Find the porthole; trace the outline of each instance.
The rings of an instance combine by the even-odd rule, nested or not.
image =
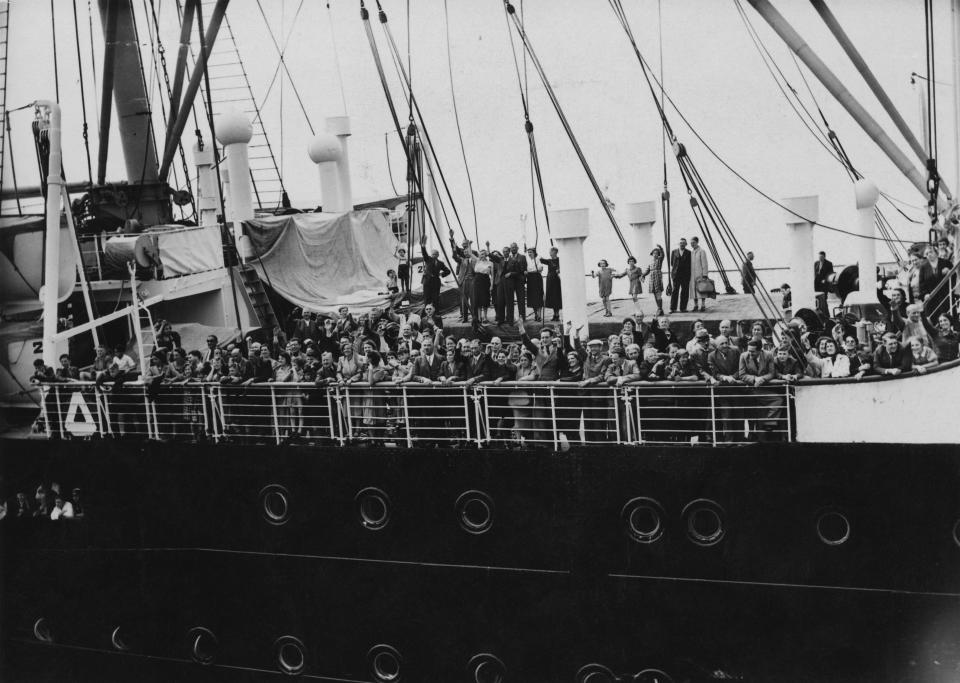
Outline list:
[[[45,618],[41,617],[36,620],[33,627],[33,634],[38,641],[46,643],[53,643],[54,641],[53,634],[48,622]]]
[[[851,532],[851,526],[847,517],[841,512],[834,510],[829,510],[821,513],[817,518],[816,523],[816,533],[821,542],[830,546],[838,546],[844,544],[849,540]]]
[[[503,683],[506,679],[506,668],[503,662],[497,657],[489,653],[482,653],[474,656],[468,663],[468,669],[472,677],[473,683]]]
[[[591,663],[581,668],[576,675],[576,683],[616,683],[617,678],[609,668],[603,665],[595,663]]]
[[[282,673],[289,675],[299,675],[306,669],[306,657],[305,648],[302,641],[292,636],[287,635],[277,639],[274,645],[275,659],[278,670]]]
[[[494,519],[494,507],[492,499],[485,493],[476,490],[472,490],[463,493],[457,500],[455,506],[459,522],[463,529],[472,534],[483,534],[491,529]]]
[[[673,683],[673,680],[671,676],[659,669],[645,669],[634,676],[633,681],[635,683]]]
[[[196,662],[203,665],[210,665],[214,663],[217,656],[219,645],[217,638],[210,630],[204,627],[193,627],[188,633],[188,639],[191,651],[191,658]]]
[[[275,525],[281,525],[285,523],[289,520],[289,493],[285,487],[276,484],[272,484],[265,487],[260,491],[259,498],[261,502],[263,517],[269,523]]]
[[[663,507],[654,499],[643,497],[638,497],[628,501],[622,510],[621,516],[627,535],[636,542],[646,544],[655,542],[662,537],[664,530],[665,513]]]
[[[362,526],[367,529],[376,531],[385,528],[390,521],[391,509],[389,496],[383,491],[374,487],[368,487],[358,492],[355,497],[358,507],[359,518]]]
[[[388,645],[378,644],[368,652],[367,658],[371,674],[377,683],[399,683],[402,679],[402,658],[396,649]]]
[[[115,650],[123,652],[126,652],[130,650],[130,646],[122,636],[121,633],[121,627],[117,626],[111,633],[111,643]]]
[[[960,548],[960,519],[958,519],[954,525],[952,533],[954,543]]]
[[[707,499],[699,499],[691,502],[682,510],[682,516],[688,537],[693,542],[702,546],[711,546],[720,542],[725,535],[725,513],[722,507],[714,501]]]

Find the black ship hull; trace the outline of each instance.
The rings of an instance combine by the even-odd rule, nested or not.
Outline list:
[[[8,517],[2,521],[2,680],[258,680],[292,674],[332,681],[706,681],[723,679],[805,681],[956,681],[960,677],[960,453],[953,446],[759,444],[735,448],[658,447],[540,451],[236,446],[86,441],[2,441],[3,481],[8,493],[53,480],[84,489],[84,518],[56,521]]]

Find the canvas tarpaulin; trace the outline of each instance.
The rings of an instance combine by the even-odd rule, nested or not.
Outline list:
[[[319,311],[333,309],[341,305],[372,306],[384,302],[386,271],[396,266],[395,250],[397,241],[382,210],[365,210],[338,214],[309,213],[257,218],[244,224],[257,258],[251,259],[265,282],[270,284],[277,293],[289,301],[305,309]]]

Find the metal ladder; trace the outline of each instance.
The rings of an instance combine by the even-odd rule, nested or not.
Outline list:
[[[273,332],[274,326],[279,324],[273,308],[258,272],[252,265],[242,264],[237,267],[245,290],[261,327],[269,332]]]
[[[250,175],[255,198],[259,209],[280,209],[285,188],[271,144],[262,122],[260,108],[255,99],[236,41],[228,16],[224,15],[218,38],[208,56],[208,68],[214,114],[230,108],[236,109],[250,117],[253,128],[253,135],[249,145]],[[203,0],[201,4],[205,24],[213,12],[216,0]],[[201,88],[201,95],[206,103],[206,91]],[[198,44],[193,54],[200,52]]]
[[[4,187],[3,177],[5,169],[7,138],[7,129],[6,90],[8,57],[9,2],[0,0],[0,194]]]

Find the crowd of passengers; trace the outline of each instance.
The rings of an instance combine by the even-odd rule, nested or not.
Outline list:
[[[506,343],[496,336],[487,341],[445,333],[442,319],[429,304],[420,315],[402,316],[389,307],[356,316],[343,307],[336,316],[303,315],[295,320],[290,338],[278,330],[272,343],[259,343],[249,337],[223,343],[214,336],[207,337],[205,350],[186,350],[169,323],[160,323],[156,349],[150,356],[146,375],[139,377],[138,366],[122,344],[111,354],[101,346],[92,365],[79,370],[65,354],[55,370],[37,361],[34,382],[94,381],[106,392],[138,379],[155,390],[162,386],[202,382],[244,386],[259,383],[309,383],[324,387],[356,384],[432,384],[441,385],[538,381],[572,383],[582,387],[656,381],[691,381],[758,386],[776,380],[795,382],[808,378],[861,378],[868,375],[896,375],[911,371],[920,373],[959,356],[955,319],[943,313],[933,325],[925,318],[921,304],[907,304],[901,290],[890,292],[888,320],[875,322],[868,336],[851,322],[838,322],[829,330],[811,332],[799,317],[772,331],[764,320],[745,324],[722,321],[715,336],[699,321],[695,321],[689,339],[678,336],[668,318],[626,318],[619,333],[603,339],[589,339],[583,328],[541,326],[536,338],[529,337],[521,318],[519,322],[520,342]]]
[[[85,501],[82,500],[80,487],[76,487],[68,494],[66,489],[61,490],[61,485],[54,480],[48,485],[39,483],[27,492],[20,491],[8,499],[0,499],[0,519],[40,519],[52,521],[82,519],[85,515]]]

